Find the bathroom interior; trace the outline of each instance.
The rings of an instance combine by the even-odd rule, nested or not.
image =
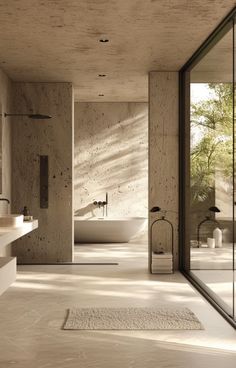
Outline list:
[[[236,348],[235,191],[235,119],[236,41],[235,32],[236,8],[233,0],[160,1],[30,0],[8,0],[0,3],[0,253],[0,368],[60,368],[64,367],[129,368],[173,367],[178,368],[235,367]],[[116,310],[147,310],[148,318],[138,318],[142,327],[124,325],[119,328],[81,329],[64,329],[68,311],[91,310]],[[168,309],[189,311],[190,320],[195,316],[200,323],[186,329],[184,312],[182,325],[174,313],[177,330],[170,325]],[[160,310],[161,327],[157,329],[150,318],[154,308]]]
[[[7,213],[20,215],[26,206],[34,220],[25,224],[16,231],[9,226],[8,231],[0,229],[1,279],[6,280],[0,292],[7,289],[16,276],[16,258],[18,267],[36,265],[82,265],[100,266],[112,265],[119,271],[118,265],[122,262],[128,262],[134,266],[136,257],[143,260],[141,272],[149,275],[152,250],[150,246],[150,226],[160,214],[149,210],[156,206],[168,211],[167,217],[173,225],[172,248],[174,270],[180,269],[193,279],[235,321],[235,253],[234,238],[235,211],[234,92],[235,70],[234,64],[235,40],[232,23],[214,43],[212,47],[188,70],[188,87],[190,91],[188,136],[183,136],[179,128],[179,72],[177,67],[170,67],[171,72],[153,71],[132,75],[132,65],[120,83],[114,84],[110,75],[104,72],[105,64],[96,65],[95,57],[91,58],[94,68],[76,73],[77,80],[69,82],[54,80],[51,71],[59,65],[48,64],[48,75],[42,75],[41,79],[28,68],[8,65],[0,71],[1,153],[1,185],[0,208],[2,221],[7,221]],[[91,40],[94,55],[116,55],[109,65],[115,65],[117,49],[114,42],[99,35]],[[179,160],[179,142],[190,149]],[[190,233],[179,245],[179,235],[185,227]],[[39,70],[36,54],[32,59],[32,70]],[[162,230],[154,235],[155,245],[161,242]],[[181,160],[190,165],[185,172],[181,172]],[[163,252],[169,251],[172,240],[168,239],[166,247]],[[219,114],[213,117],[208,114],[214,108]],[[22,57],[17,38],[14,46]],[[72,80],[65,70],[64,80]],[[90,81],[83,79],[85,74],[90,75]],[[6,38],[2,47],[9,45]],[[180,207],[187,203],[184,212]]]

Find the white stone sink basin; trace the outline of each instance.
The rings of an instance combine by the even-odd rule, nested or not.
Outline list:
[[[23,215],[15,214],[10,214],[6,215],[0,215],[0,227],[18,227],[23,225],[24,217]]]

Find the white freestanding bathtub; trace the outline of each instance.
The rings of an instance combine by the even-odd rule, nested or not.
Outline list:
[[[80,216],[74,216],[74,227],[75,243],[122,243],[127,242],[146,226],[147,220],[145,217],[135,217],[113,218],[106,217],[98,218],[94,217],[88,218]]]

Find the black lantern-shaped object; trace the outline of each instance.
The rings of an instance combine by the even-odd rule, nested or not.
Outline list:
[[[197,231],[197,239],[198,249],[200,246],[200,234],[201,226],[206,223],[208,222],[211,223],[215,223],[220,229],[220,225],[218,221],[211,217],[211,214],[214,213],[219,213],[220,211],[219,207],[213,206],[208,209],[210,213],[210,215],[207,215],[204,220],[203,220],[198,224]]]
[[[153,229],[154,225],[158,223],[163,222],[167,223],[171,233],[171,245],[172,263],[172,273],[174,269],[174,229],[173,225],[169,220],[165,218],[167,210],[161,210],[161,208],[157,206],[155,206],[149,211],[153,213],[160,212],[161,212],[161,217],[152,222],[150,229],[150,236],[151,254],[151,263],[152,265],[153,247]],[[160,254],[164,254],[164,252],[162,251],[157,251],[153,253]]]

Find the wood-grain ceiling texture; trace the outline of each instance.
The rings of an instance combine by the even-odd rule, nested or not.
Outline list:
[[[152,70],[165,71],[177,71],[211,32],[235,5],[235,1],[227,0],[70,0],[0,0],[0,66],[13,81],[36,81],[55,82],[65,81],[74,83],[76,101],[147,101],[148,95],[148,72]],[[110,42],[103,43],[99,42],[100,37],[107,37]],[[107,74],[99,78],[98,74]]]

